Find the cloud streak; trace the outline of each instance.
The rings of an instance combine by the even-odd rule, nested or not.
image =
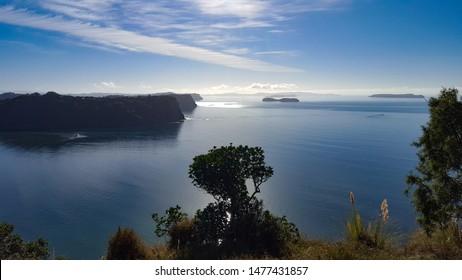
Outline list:
[[[217,94],[224,93],[255,93],[266,92],[270,93],[287,92],[291,92],[298,91],[299,87],[295,84],[291,83],[253,83],[247,86],[231,86],[224,84],[222,84],[203,89],[200,91],[206,93],[214,93],[212,94],[219,93]]]
[[[247,70],[269,72],[300,72],[301,70],[269,63],[257,60],[224,53],[177,43],[167,39],[145,35],[115,27],[104,27],[75,20],[68,20],[58,16],[53,17],[40,15],[32,13],[26,10],[20,10],[9,7],[2,7],[0,10],[0,22],[15,25],[23,26],[64,33],[88,41],[125,50],[144,52],[182,58],[206,63]]]
[[[63,33],[73,39],[77,37],[76,44],[83,44],[100,49],[138,51],[176,57],[229,67],[254,71],[277,72],[300,72],[300,70],[263,61],[270,55],[290,57],[296,55],[297,51],[285,50],[258,50],[258,43],[268,39],[267,34],[285,33],[283,22],[290,20],[295,14],[324,11],[338,8],[352,0],[219,0],[215,1],[205,0],[159,0],[155,1],[137,0],[126,1],[120,0],[44,0],[42,1],[12,1],[14,6],[0,6],[0,22]],[[252,42],[252,49],[246,47]]]

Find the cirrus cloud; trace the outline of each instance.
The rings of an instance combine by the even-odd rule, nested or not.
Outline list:
[[[114,27],[103,27],[96,25],[74,20],[66,20],[60,17],[52,16],[54,17],[40,15],[28,12],[27,10],[18,10],[11,7],[2,7],[0,10],[0,22],[22,26],[60,32],[86,40],[98,44],[131,51],[145,52],[176,57],[234,68],[256,71],[271,72],[300,72],[301,70],[269,63],[265,62],[197,47],[180,44],[164,38],[148,36]]]
[[[42,1],[10,1],[10,6],[0,6],[0,23],[10,24],[51,31],[59,32],[75,40],[77,44],[92,45],[96,48],[110,48],[118,50],[145,52],[188,59],[222,66],[255,71],[278,72],[297,72],[301,70],[281,65],[275,65],[264,60],[261,54],[278,54],[297,53],[291,50],[259,50],[253,47],[251,51],[242,45],[267,40],[266,34],[286,31],[280,23],[291,19],[293,14],[324,11],[338,8],[351,0],[273,0],[269,1],[257,0],[159,0],[155,1],[139,0],[124,1],[120,0],[44,0]]]

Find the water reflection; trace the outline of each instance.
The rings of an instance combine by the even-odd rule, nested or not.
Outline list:
[[[148,128],[99,130],[77,131],[51,132],[8,132],[0,133],[0,145],[9,148],[33,152],[56,152],[60,150],[81,145],[102,144],[115,145],[123,143],[124,146],[129,145],[135,145],[146,144],[166,140],[174,140],[177,138],[183,122],[173,123],[161,124]],[[176,141],[165,141],[163,142],[172,144]]]

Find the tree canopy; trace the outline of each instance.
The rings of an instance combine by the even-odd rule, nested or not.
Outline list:
[[[48,241],[42,238],[38,238],[36,241],[30,242],[25,242],[19,235],[14,233],[14,225],[3,222],[0,225],[0,259],[5,260],[25,259],[34,260],[39,260],[46,259],[50,256],[50,252],[48,248]]]
[[[409,194],[410,190],[415,187],[412,202],[418,214],[417,220],[422,227],[429,235],[437,228],[445,228],[452,224],[457,226],[462,216],[462,98],[459,101],[458,90],[453,88],[443,88],[437,98],[431,98],[429,102],[430,118],[426,126],[422,127],[423,134],[413,145],[421,149],[417,152],[419,163],[415,170],[407,178],[408,187],[404,193]]]
[[[273,175],[273,171],[272,167],[265,165],[265,157],[262,148],[245,146],[242,145],[236,146],[231,145],[218,148],[214,147],[208,153],[194,157],[193,162],[190,166],[189,171],[189,176],[196,187],[204,190],[215,198],[218,203],[230,202],[232,219],[239,210],[251,201],[260,190],[261,184],[265,182]],[[249,179],[254,187],[252,194],[250,196],[247,186]]]

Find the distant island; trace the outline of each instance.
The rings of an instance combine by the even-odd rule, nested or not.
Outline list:
[[[422,95],[418,95],[409,93],[410,94],[374,94],[369,96],[369,97],[378,98],[420,98],[424,99],[426,98]]]
[[[271,97],[266,97],[261,100],[264,102],[298,102],[300,101],[296,98],[281,98],[279,99]]]
[[[15,97],[10,94],[11,98],[0,101],[0,131],[29,131],[52,130],[85,129],[108,129],[119,128],[148,127],[160,123],[182,121],[184,117],[176,97],[171,95],[157,96],[121,96],[99,97],[80,97],[61,95],[55,92],[49,92],[43,95],[37,93],[20,95]],[[189,97],[180,95],[182,100]]]

